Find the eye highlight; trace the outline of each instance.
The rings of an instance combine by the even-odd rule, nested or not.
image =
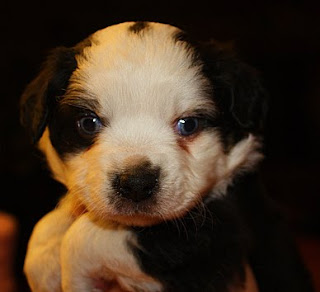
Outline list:
[[[95,114],[91,113],[90,114],[86,114],[86,115],[82,117],[77,120],[77,128],[80,135],[86,138],[93,136],[101,130],[102,124],[100,120]]]
[[[185,118],[182,118],[178,120],[176,125],[176,129],[179,135],[184,136],[189,136],[195,133],[199,130],[199,119],[194,117],[189,117]]]

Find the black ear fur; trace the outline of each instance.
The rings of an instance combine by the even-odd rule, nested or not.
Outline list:
[[[41,137],[50,117],[50,114],[56,102],[64,93],[68,85],[69,80],[72,73],[76,68],[77,64],[75,56],[76,52],[74,48],[58,47],[51,52],[43,65],[42,69],[39,74],[26,88],[21,98],[20,107],[20,116],[22,125],[26,128],[29,135],[33,143],[36,143]]]
[[[205,75],[211,80],[213,88],[213,97],[219,108],[222,114],[222,118],[229,127],[237,128],[242,131],[247,132],[261,132],[264,126],[267,110],[267,95],[256,70],[236,58],[230,48],[226,49],[216,42],[212,42],[201,45],[200,56],[203,62],[203,70]]]

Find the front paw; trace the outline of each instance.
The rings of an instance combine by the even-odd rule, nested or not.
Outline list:
[[[62,285],[63,291],[72,292],[105,291],[99,285],[98,277],[99,277],[98,273],[102,270],[102,265],[101,258],[97,257],[94,246],[97,239],[95,235],[97,227],[92,223],[87,214],[84,214],[76,220],[66,233],[62,241],[61,248],[61,259]]]
[[[123,290],[120,286],[119,279],[119,274],[125,278],[126,272],[133,273],[135,266],[134,260],[128,253],[127,243],[128,231],[109,222],[97,222],[91,218],[89,214],[84,214],[75,221],[64,236],[61,246],[61,257],[62,287],[64,292],[80,292],[97,291],[101,292],[106,291],[114,292],[135,291],[132,289]]]
[[[160,283],[143,272],[130,246],[136,244],[136,239],[131,230],[123,226],[110,222],[101,222],[95,220],[87,213],[77,219],[72,225],[66,233],[62,241],[61,248],[61,257],[62,287],[64,292],[73,292],[104,291],[113,292],[136,291],[151,291],[155,292],[162,291],[162,287]],[[103,279],[103,281],[98,280]]]
[[[60,254],[61,242],[64,235],[74,220],[69,214],[67,210],[63,208],[58,208],[43,217],[36,225],[29,241],[24,267],[24,271],[25,273],[32,292],[61,292],[61,277]]]
[[[42,247],[37,247],[37,249],[28,252],[25,261],[24,267],[24,271],[31,289],[34,292],[62,292],[61,285],[61,280],[60,261],[59,262],[60,255],[60,245],[54,242],[49,242],[48,244]]]

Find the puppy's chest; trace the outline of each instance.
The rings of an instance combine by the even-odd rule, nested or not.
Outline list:
[[[117,282],[120,287],[125,291],[140,292],[159,292],[164,290],[160,282],[145,273],[140,267],[139,260],[131,247],[136,245],[136,237],[134,233],[128,230],[110,230],[107,235],[103,246],[100,247],[103,249],[103,273],[101,277],[108,282]]]

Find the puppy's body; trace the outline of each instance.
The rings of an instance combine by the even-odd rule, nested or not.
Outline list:
[[[261,158],[261,133],[265,109],[265,98],[263,90],[253,70],[212,44],[207,44],[203,47],[187,42],[180,30],[172,26],[154,23],[124,23],[101,30],[73,48],[58,48],[49,58],[41,73],[28,87],[23,95],[22,118],[34,140],[45,155],[55,177],[67,187],[68,192],[58,208],[37,224],[30,241],[24,269],[33,291],[72,291],[91,291],[98,288],[100,279],[120,289],[128,291],[226,291],[233,286],[241,286],[245,280],[244,266],[250,264],[261,291],[311,291],[302,266],[275,212],[259,188],[254,170]]]

